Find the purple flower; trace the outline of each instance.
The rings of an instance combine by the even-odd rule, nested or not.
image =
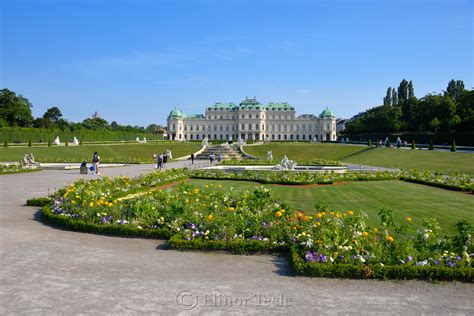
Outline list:
[[[308,251],[305,257],[306,261],[314,262],[316,260],[315,255],[313,251]]]
[[[291,240],[290,238],[291,242],[295,243],[297,241],[296,238],[291,238]]]
[[[188,226],[189,229],[195,229],[196,227],[197,226],[193,223],[189,223]]]
[[[327,257],[322,254],[319,254],[319,262],[326,262],[327,261]]]
[[[343,256],[345,255],[340,255],[339,254],[338,259],[342,261],[345,257]]]
[[[463,257],[459,256],[457,257],[460,262],[462,259],[462,258]]]
[[[407,262],[410,262],[414,259],[410,256],[407,257]]]
[[[440,262],[439,260],[436,260],[432,263],[437,266],[438,266]]]

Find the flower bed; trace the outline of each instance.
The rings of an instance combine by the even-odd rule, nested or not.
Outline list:
[[[39,168],[24,168],[22,165],[18,164],[12,164],[8,165],[0,164],[0,175],[4,174],[23,173],[30,172],[41,171],[41,169]]]
[[[247,165],[251,166],[260,165],[276,165],[280,162],[273,160],[274,161],[262,160],[246,159],[244,160],[231,159],[227,160],[223,160],[220,164],[227,165]],[[337,161],[328,160],[320,159],[315,159],[311,160],[300,160],[296,161],[297,165],[312,166],[342,166],[343,164]]]
[[[410,218],[406,218],[404,224],[395,224],[391,210],[383,209],[379,212],[381,225],[373,227],[368,226],[365,212],[334,212],[323,206],[316,206],[314,210],[295,210],[274,196],[269,189],[261,187],[254,190],[235,193],[230,190],[224,190],[218,185],[207,185],[201,189],[185,183],[168,189],[160,189],[160,185],[185,178],[190,171],[184,170],[170,170],[146,175],[135,179],[121,178],[86,181],[80,180],[54,194],[52,204],[43,208],[43,217],[58,226],[79,231],[128,236],[163,238],[169,239],[169,246],[179,249],[210,249],[229,250],[235,253],[264,252],[286,252],[291,250],[290,260],[295,273],[313,276],[326,276],[360,278],[395,278],[399,279],[420,278],[473,281],[473,274],[470,253],[474,252],[471,241],[472,227],[468,222],[458,222],[455,236],[441,236],[436,219],[423,219],[421,226],[415,226]]]
[[[448,176],[436,174],[428,171],[423,172],[419,172],[415,170],[405,171],[397,171],[372,172],[364,171],[339,173],[327,172],[316,173],[303,171],[299,172],[281,171],[245,171],[240,173],[234,172],[228,172],[221,170],[194,170],[190,172],[190,177],[200,179],[211,179],[216,180],[220,179],[252,181],[268,184],[329,184],[346,181],[370,181],[393,180],[399,180],[443,188],[444,189],[470,192],[474,192],[474,185],[468,175],[454,175]]]

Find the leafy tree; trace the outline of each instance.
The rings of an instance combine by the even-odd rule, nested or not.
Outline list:
[[[436,116],[433,120],[431,120],[429,124],[432,130],[432,131],[436,133],[438,130],[441,123],[440,122]]]
[[[387,90],[386,95],[383,100],[383,105],[387,106],[391,106],[393,104],[392,97],[392,91],[391,87],[388,87]]]
[[[83,127],[87,129],[94,130],[105,130],[109,129],[109,125],[107,121],[99,117],[92,117],[94,118],[89,118],[84,120],[82,123]]]
[[[48,118],[40,117],[42,118],[36,118],[33,122],[33,127],[40,128],[53,128],[53,122]]]
[[[464,83],[462,80],[458,80],[456,81],[453,79],[449,81],[446,92],[449,95],[456,101],[464,90]]]
[[[396,88],[392,88],[392,102],[394,106],[397,106],[399,103],[398,95],[395,89]]]
[[[59,120],[62,116],[62,114],[59,108],[57,107],[52,107],[48,109],[46,109],[48,110],[44,113],[43,118],[51,120],[54,123]]]
[[[413,83],[410,79],[410,82],[408,84],[408,99],[410,99],[415,98],[414,91]]]
[[[31,109],[32,105],[29,100],[20,95],[16,95],[16,93],[7,89],[0,89],[0,119],[6,122],[10,126],[19,126],[23,127],[30,126],[33,120]]]
[[[398,89],[398,97],[399,103],[403,104],[405,102],[408,100],[408,83],[404,78],[400,83]]]

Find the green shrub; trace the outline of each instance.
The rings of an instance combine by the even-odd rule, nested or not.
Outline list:
[[[371,147],[372,147],[372,142],[370,138],[368,141],[368,146]]]
[[[30,139],[28,142],[28,147],[32,147],[32,143]]]
[[[4,143],[4,147],[8,147],[8,143],[5,139]]]
[[[451,152],[456,152],[457,148],[456,150],[456,144],[454,140],[452,141],[451,150],[450,148]]]
[[[66,139],[65,143],[65,146],[68,146],[68,141]]]
[[[26,204],[28,206],[35,206],[42,207],[47,205],[51,205],[52,201],[51,197],[40,197],[38,198],[27,199]]]
[[[51,144],[51,140],[49,138],[47,146],[48,145],[50,148]]]
[[[434,150],[433,140],[430,140],[429,146],[429,150]]]

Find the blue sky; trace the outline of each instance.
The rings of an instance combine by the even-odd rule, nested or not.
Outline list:
[[[420,1],[135,1],[6,1],[1,3],[1,61],[0,86],[24,95],[33,102],[33,116],[41,116],[50,106],[58,106],[67,120],[81,121],[97,110],[105,120],[134,125],[164,124],[169,112],[175,105],[186,113],[203,113],[205,107],[217,101],[238,103],[247,96],[256,96],[260,102],[288,102],[295,106],[298,113],[319,113],[327,106],[339,117],[349,117],[368,108],[381,104],[388,85],[397,86],[402,79],[413,80],[416,94],[419,98],[429,92],[444,90],[450,78],[464,80],[466,87],[473,87],[473,0]]]

